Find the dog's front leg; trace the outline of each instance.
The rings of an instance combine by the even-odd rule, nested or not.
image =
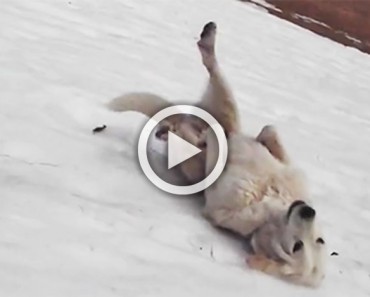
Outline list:
[[[289,158],[287,153],[278,135],[276,130],[273,126],[269,125],[264,127],[256,138],[256,140],[266,147],[273,156],[281,162],[287,164],[289,164]]]

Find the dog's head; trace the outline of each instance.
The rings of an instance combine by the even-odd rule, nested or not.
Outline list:
[[[325,256],[326,254],[325,241],[321,233],[321,230],[316,218],[316,212],[313,208],[302,201],[295,201],[290,206],[286,214],[285,221],[285,229],[283,226],[283,239],[281,243],[283,247],[290,255],[293,260],[291,264],[298,275],[292,275],[292,277],[297,279],[297,281],[314,286],[319,284],[325,276]]]
[[[318,224],[316,217],[316,212],[313,208],[302,201],[296,201],[291,204],[278,225],[274,222],[268,223],[264,226],[256,233],[254,241],[255,247],[257,251],[284,264],[280,275],[296,283],[312,286],[318,286],[324,278],[325,272],[325,259],[326,253],[325,242]]]

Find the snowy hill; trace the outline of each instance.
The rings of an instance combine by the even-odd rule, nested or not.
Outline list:
[[[0,14],[0,199],[0,297],[34,296],[269,296],[370,296],[370,232],[370,160],[368,156],[370,144],[370,58],[356,50],[342,46],[268,14],[259,8],[236,1],[219,0],[185,1],[84,0],[46,1],[2,0]],[[200,216],[199,198],[172,197],[154,188],[141,172],[136,161],[136,139],[145,118],[136,114],[114,114],[104,109],[102,104],[124,92],[142,90],[161,94],[172,100],[196,101],[203,90],[206,78],[195,43],[201,28],[209,19],[218,23],[218,53],[221,64],[239,102],[245,131],[254,134],[266,123],[276,124],[295,162],[305,170],[310,180],[314,203],[323,222],[329,251],[337,251],[339,256],[329,258],[328,273],[322,287],[316,290],[296,287],[248,269],[241,243],[214,229]],[[109,126],[104,134],[94,136],[90,129],[103,123]]]

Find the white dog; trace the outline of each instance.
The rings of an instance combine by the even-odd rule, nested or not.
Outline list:
[[[312,286],[318,286],[324,277],[326,249],[316,218],[316,212],[308,203],[308,195],[303,174],[292,166],[274,128],[270,126],[265,126],[256,138],[245,135],[241,132],[237,107],[231,91],[221,73],[216,59],[215,50],[216,25],[211,22],[204,26],[198,46],[201,54],[203,63],[209,74],[209,82],[207,90],[198,106],[210,112],[224,128],[228,141],[229,150],[226,168],[218,180],[205,191],[206,202],[203,213],[215,226],[228,229],[250,239],[254,254],[248,257],[247,261],[250,267],[301,284]],[[180,164],[181,170],[189,182],[199,181],[211,171],[217,158],[217,142],[213,134],[208,131],[208,127],[194,117],[172,116],[161,123],[156,136],[166,141],[169,130],[202,149],[202,153]],[[125,111],[134,110],[151,116],[163,108],[172,105],[166,100],[153,94],[139,93],[131,93],[115,99],[109,103],[109,108],[116,111]]]

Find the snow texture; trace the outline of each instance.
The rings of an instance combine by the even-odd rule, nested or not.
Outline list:
[[[33,0],[2,0],[0,12],[0,235],[0,297],[161,296],[370,296],[370,174],[370,115],[370,58],[354,49],[345,47],[264,12],[252,5],[229,0],[140,0]],[[201,197],[174,197],[155,188],[144,176],[136,161],[136,141],[146,117],[134,113],[120,114],[107,111],[103,105],[113,97],[129,91],[148,91],[165,96],[173,101],[196,102],[205,88],[207,76],[201,64],[196,42],[202,26],[211,19],[219,24],[217,50],[221,66],[236,96],[241,111],[244,131],[254,135],[266,124],[275,124],[293,159],[308,175],[314,203],[323,225],[329,250],[340,254],[329,258],[327,277],[319,290],[294,286],[249,269],[245,263],[246,253],[238,240],[213,228],[200,214]],[[93,135],[90,129],[103,124],[107,125],[105,133]]]

